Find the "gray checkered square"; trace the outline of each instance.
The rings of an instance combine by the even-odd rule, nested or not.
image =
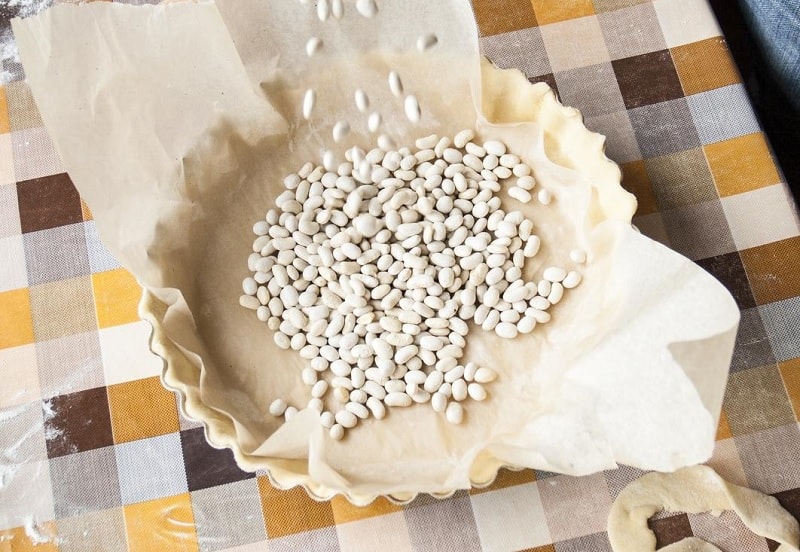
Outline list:
[[[92,511],[115,507],[121,505],[116,463],[113,447],[105,447],[83,452],[57,457],[50,460],[50,469],[53,486],[55,517],[68,517]]]
[[[746,91],[741,83],[724,87],[693,95],[686,98],[702,143],[707,144],[719,142],[728,139],[761,131],[760,127],[752,107],[748,99]]]
[[[702,148],[698,147],[688,150],[676,152],[667,155],[646,159],[645,164],[650,182],[660,210],[667,210],[689,205],[718,199],[718,194]]]
[[[4,452],[0,460],[0,465],[29,463],[47,458],[47,454],[43,426],[43,414],[40,400],[20,405],[0,409],[0,451]],[[2,482],[2,475],[0,475],[0,482]]]
[[[119,268],[121,266],[114,256],[109,252],[101,241],[97,232],[95,221],[91,220],[83,223],[88,254],[89,265],[92,273],[102,272]]]
[[[770,494],[800,487],[800,432],[797,422],[765,430],[755,433],[736,437],[735,440],[749,486],[756,490]]]
[[[188,488],[179,434],[173,433],[156,437],[118,444],[114,448],[119,476],[119,484],[122,503],[128,504],[146,501],[187,492]]]
[[[606,136],[606,155],[614,161],[621,164],[640,159],[642,156],[627,111],[611,113],[585,119],[585,124],[588,129]]]
[[[602,30],[611,59],[619,59],[666,49],[666,45],[656,13],[652,3],[645,3],[638,5],[624,8],[611,13],[602,13],[597,16]]]
[[[670,248],[670,242],[661,213],[656,212],[646,215],[634,217],[632,221],[633,225],[644,235]]]
[[[778,368],[775,364],[738,371],[731,374],[727,386],[723,405],[732,434],[738,436],[792,423],[796,420]]]
[[[774,354],[777,361],[784,361],[800,357],[800,296],[759,306],[759,310]]]
[[[720,201],[718,200],[689,205],[666,211],[661,212],[667,234],[672,248],[676,251],[693,260],[703,259],[736,251],[735,245],[728,226]]]
[[[617,113],[625,110],[625,106],[615,75],[613,67],[609,62],[592,65],[555,73],[554,75],[562,102],[580,110],[586,118],[612,113]]]
[[[604,471],[606,481],[612,500],[616,498],[626,485],[644,475],[646,471],[636,468],[628,466],[620,465],[617,469]]]
[[[528,77],[538,76],[552,72],[546,53],[539,27],[534,27],[506,33],[484,37],[480,39],[481,52],[500,68],[515,68],[520,70]]]
[[[585,536],[555,543],[555,548],[556,552],[612,552],[611,546],[606,533],[597,533]]]
[[[89,262],[85,234],[83,228],[83,222],[24,234],[25,253],[30,285],[34,285],[61,280],[89,273]]]
[[[741,317],[735,344],[731,366],[731,372],[775,363],[776,360],[758,308],[749,308],[741,311]]]
[[[313,530],[268,540],[268,546],[262,547],[272,552],[291,552],[302,551],[338,552],[341,550],[339,543],[335,526],[331,526],[320,529]]]
[[[469,496],[458,496],[434,504],[405,509],[405,515],[413,548],[417,551],[429,551],[434,552],[442,550],[476,551],[481,549],[471,502]]]
[[[700,140],[694,127],[691,111],[685,98],[676,99],[636,108],[629,111],[631,122],[636,134],[640,149],[644,157],[655,157],[679,151],[695,148],[700,145]]]
[[[266,531],[261,513],[261,505],[257,483],[255,478],[192,492],[191,500],[200,551],[215,551],[249,543],[263,541],[266,537]]]

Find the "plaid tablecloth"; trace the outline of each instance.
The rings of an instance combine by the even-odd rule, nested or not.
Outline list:
[[[402,508],[381,500],[366,508],[355,508],[340,498],[317,504],[301,490],[277,491],[262,474],[240,472],[228,451],[210,449],[199,426],[182,419],[174,396],[159,385],[161,362],[148,352],[148,327],[135,316],[140,288],[99,242],[92,217],[63,170],[16,63],[3,67],[18,79],[0,88],[0,551],[93,550],[511,550],[595,552],[611,550],[604,528],[610,505],[622,487],[641,473],[625,467],[579,479],[534,471],[502,472],[491,488],[458,493],[446,501],[423,497]],[[608,136],[607,155],[622,166],[625,186],[640,199],[635,224],[648,235],[696,261],[730,288],[743,314],[712,465],[728,480],[772,494],[800,518],[800,223],[720,31],[705,0],[473,0],[485,54],[501,66],[521,68],[533,81],[547,81],[565,103],[582,109],[587,127]],[[661,515],[652,524],[662,546],[692,534],[715,540],[724,550],[766,551],[775,547],[749,533],[734,515]]]

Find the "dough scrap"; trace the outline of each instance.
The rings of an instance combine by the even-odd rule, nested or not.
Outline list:
[[[699,513],[712,511],[733,510],[750,530],[759,535],[781,543],[776,552],[797,552],[800,545],[800,524],[775,498],[757,491],[727,482],[708,466],[698,465],[680,469],[672,473],[652,472],[634,481],[625,487],[614,502],[608,520],[608,534],[614,552],[650,552],[656,550],[656,536],[647,526],[647,520],[659,510]],[[660,549],[659,552],[721,552],[719,548],[697,537],[690,537]]]

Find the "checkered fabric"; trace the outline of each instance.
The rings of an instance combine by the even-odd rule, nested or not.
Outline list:
[[[140,288],[99,242],[92,217],[63,170],[16,63],[3,68],[20,77],[0,90],[0,550],[300,550],[529,550],[539,552],[597,552],[611,550],[604,528],[610,505],[621,489],[641,473],[629,467],[577,478],[532,471],[502,472],[490,488],[463,492],[441,501],[425,496],[402,508],[383,500],[359,509],[340,498],[318,504],[301,490],[275,491],[264,475],[239,471],[229,451],[209,448],[201,427],[181,419],[175,397],[159,385],[160,361],[148,352],[148,329],[135,315]],[[729,287],[743,313],[712,464],[726,479],[773,495],[800,518],[800,223],[720,31],[705,0],[473,0],[485,54],[502,67],[518,67],[533,81],[548,81],[565,103],[581,109],[588,127],[607,136],[607,155],[623,167],[624,186],[638,197],[637,227],[695,261]],[[661,546],[691,535],[711,539],[727,550],[768,551],[775,545],[750,534],[733,515],[660,515],[651,523]],[[51,534],[51,542],[34,547],[29,535]]]

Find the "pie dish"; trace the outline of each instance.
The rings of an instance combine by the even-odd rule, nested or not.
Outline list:
[[[278,488],[303,485],[314,498],[327,499],[339,492],[358,505],[383,495],[402,503],[422,492],[444,497],[459,489],[489,484],[502,466],[535,468],[578,476],[613,467],[618,463],[667,471],[705,461],[711,454],[739,313],[726,289],[690,261],[638,233],[630,224],[637,203],[620,185],[620,169],[604,155],[604,138],[585,129],[579,111],[561,105],[546,84],[531,84],[520,71],[501,69],[479,59],[474,21],[467,1],[387,3],[373,27],[322,29],[324,43],[343,54],[300,68],[306,37],[292,32],[291,13],[274,2],[227,1],[135,8],[119,6],[60,6],[15,27],[28,77],[46,123],[76,185],[91,208],[104,242],[145,287],[139,314],[153,326],[151,349],[165,360],[163,383],[180,394],[184,414],[203,423],[211,446],[230,448],[243,470],[264,470]],[[390,69],[398,71],[420,99],[424,114],[418,126],[386,113],[385,126],[399,145],[434,132],[451,136],[463,128],[474,128],[482,140],[501,140],[532,167],[538,185],[553,193],[553,205],[514,205],[537,225],[544,247],[524,271],[530,279],[547,264],[568,263],[569,251],[578,246],[589,254],[582,284],[554,310],[552,322],[529,335],[507,342],[477,328],[469,333],[466,359],[494,368],[500,375],[485,402],[469,404],[465,423],[453,428],[427,407],[394,411],[382,421],[368,420],[339,443],[328,439],[314,411],[302,411],[286,424],[266,413],[272,400],[281,396],[305,405],[307,391],[299,377],[305,362],[293,353],[277,349],[266,329],[238,305],[239,285],[247,271],[250,227],[272,204],[285,176],[329,146],[330,129],[338,119],[356,120],[349,74],[361,79],[377,106],[393,102],[383,83]],[[67,75],[49,72],[43,41],[52,44],[51,56],[69,55],[75,68],[114,32],[116,46],[97,59],[97,72],[85,75],[86,91],[67,84]],[[441,22],[438,48],[422,56],[386,47],[381,40],[410,40],[429,21]],[[304,124],[297,107],[312,80],[320,98],[319,117]],[[198,67],[190,61],[202,56],[193,40],[207,36],[214,67]],[[142,73],[159,83],[158,66],[170,67],[169,87],[142,86]],[[367,146],[371,136],[354,126],[352,140]],[[143,37],[153,48],[125,48]],[[96,93],[108,87],[123,98]],[[57,102],[47,90],[62,90]],[[69,41],[76,32],[86,43]]]

